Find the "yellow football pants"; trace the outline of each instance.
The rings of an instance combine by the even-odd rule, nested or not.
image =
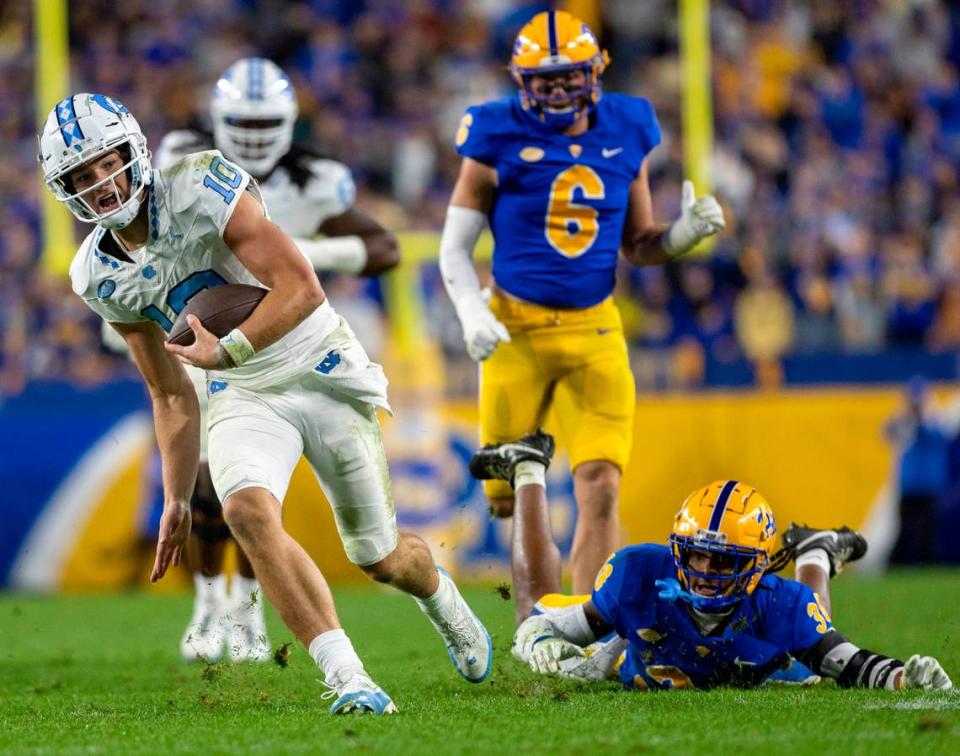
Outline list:
[[[490,302],[491,311],[509,330],[512,342],[500,344],[490,358],[481,364],[479,413],[481,444],[512,441],[541,427],[549,409],[553,405],[558,427],[558,442],[567,449],[572,470],[586,461],[607,460],[623,470],[629,457],[635,404],[635,388],[619,313],[611,298],[587,309],[557,310],[511,299],[497,292]],[[485,491],[489,497],[508,496],[513,492],[507,482],[485,480]]]

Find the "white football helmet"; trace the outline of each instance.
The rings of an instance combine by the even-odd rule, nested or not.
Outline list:
[[[215,146],[253,176],[261,177],[270,172],[291,146],[298,109],[295,93],[289,78],[275,63],[263,58],[245,58],[236,62],[225,71],[215,86],[211,102],[211,111]]]
[[[113,230],[124,228],[136,217],[147,188],[152,182],[152,171],[146,139],[137,121],[126,107],[116,99],[101,94],[79,93],[60,101],[50,113],[39,136],[39,158],[45,183],[58,199],[81,221],[98,224]],[[81,192],[75,192],[69,177],[72,171],[114,149],[120,153],[123,165],[109,176]],[[93,198],[108,181],[112,186],[117,204],[102,214],[88,198]],[[125,170],[129,179],[129,192],[125,198],[115,180]]]

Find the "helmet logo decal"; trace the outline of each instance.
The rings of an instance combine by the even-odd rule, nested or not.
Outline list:
[[[118,100],[112,97],[106,96],[102,94],[93,94],[91,100],[107,111],[116,114],[129,114],[129,110]]]
[[[66,147],[71,147],[74,140],[78,141],[85,138],[79,124],[75,111],[74,102],[74,96],[63,99],[57,106],[56,111],[58,124]]]

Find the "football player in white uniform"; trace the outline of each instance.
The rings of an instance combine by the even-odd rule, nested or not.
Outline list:
[[[192,129],[169,132],[163,139],[152,163],[161,171],[195,152],[217,149],[256,179],[272,221],[292,238],[317,271],[376,276],[396,266],[400,258],[395,236],[353,204],[356,191],[349,169],[341,163],[321,158],[307,147],[292,142],[298,109],[295,92],[288,77],[274,62],[261,58],[245,58],[231,65],[216,82],[211,100],[212,133]],[[193,613],[179,645],[184,660],[218,660],[225,646],[232,661],[264,661],[270,656],[259,586],[247,556],[238,546],[236,573],[231,577],[229,597],[223,568],[226,543],[231,537],[211,480],[202,437],[199,473],[192,501],[193,527],[187,553],[196,591]],[[205,429],[206,389],[202,371],[187,368],[199,391],[201,427]],[[105,325],[105,342],[113,330]]]
[[[97,226],[82,244],[69,270],[75,292],[122,335],[146,382],[152,398],[157,442],[163,462],[164,504],[152,581],[161,579],[171,564],[179,564],[191,527],[190,499],[196,478],[200,435],[198,400],[180,360],[207,370],[209,466],[226,522],[251,561],[267,597],[322,670],[332,698],[331,713],[396,711],[393,701],[370,678],[340,625],[328,585],[308,555],[283,529],[279,513],[292,471],[302,453],[307,457],[333,509],[347,556],[372,578],[411,593],[443,639],[456,670],[470,682],[481,682],[489,674],[493,646],[485,628],[463,599],[450,577],[435,567],[428,546],[414,534],[398,532],[375,407],[387,408],[385,375],[379,365],[370,362],[345,321],[334,313],[310,264],[291,239],[267,218],[258,188],[247,172],[215,151],[198,152],[160,172],[152,169],[145,137],[133,116],[117,99],[82,92],[56,104],[40,133],[40,159],[45,185],[80,219]],[[188,316],[196,341],[188,348],[165,343],[164,334],[195,292],[229,282],[258,285],[270,290],[248,318],[220,340]]]

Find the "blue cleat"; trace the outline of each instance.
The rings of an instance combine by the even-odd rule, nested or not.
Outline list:
[[[821,681],[821,677],[816,674],[808,667],[795,659],[791,658],[789,666],[777,670],[768,676],[763,684],[774,684],[794,686],[809,686],[817,684]]]
[[[483,624],[462,597],[448,572],[438,565],[437,569],[441,580],[447,582],[455,597],[456,604],[452,619],[448,621],[439,621],[427,615],[445,643],[449,657],[454,667],[463,678],[472,683],[481,683],[488,677],[491,669],[493,647],[491,637]]]
[[[330,688],[321,698],[337,697],[329,709],[329,713],[336,715],[353,714],[370,714],[379,715],[396,713],[397,709],[391,699],[363,670],[353,672],[342,683],[336,680],[323,683]]]

